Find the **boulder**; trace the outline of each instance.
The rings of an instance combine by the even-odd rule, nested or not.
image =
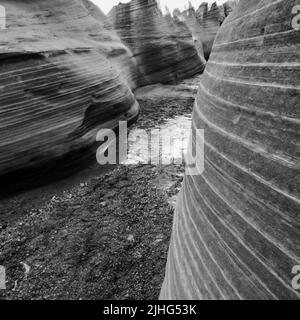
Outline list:
[[[191,77],[194,75],[203,71],[204,66],[200,58],[194,45],[193,39],[191,34],[186,26],[176,24],[169,16],[164,16],[159,8],[156,0],[132,0],[130,3],[120,4],[114,7],[108,15],[112,22],[115,29],[124,43],[132,50],[133,54],[137,61],[141,75],[141,85],[159,83],[175,83],[182,79]]]
[[[193,116],[193,129],[204,129],[204,172],[192,175],[188,169],[181,194],[178,199],[173,232],[165,278],[161,294],[161,299],[300,299],[300,292],[295,288],[297,268],[300,264],[300,232],[299,145],[300,119],[299,115],[300,95],[300,30],[293,27],[293,8],[298,1],[241,0],[235,11],[226,19],[218,33],[212,52],[200,85]],[[192,139],[194,151],[196,139]],[[202,144],[199,138],[196,144]]]
[[[95,141],[97,131],[102,128],[115,128],[120,120],[133,120],[138,116],[139,107],[131,90],[136,87],[136,66],[130,51],[120,41],[102,12],[86,0],[54,0],[50,1],[42,0],[12,1],[0,1],[6,9],[7,18],[5,30],[0,30],[0,143],[1,147],[0,160],[0,177],[21,170],[43,167],[67,155],[90,147]]]

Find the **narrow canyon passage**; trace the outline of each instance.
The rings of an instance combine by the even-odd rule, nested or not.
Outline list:
[[[91,166],[68,178],[0,201],[0,232],[1,254],[0,265],[5,262],[8,272],[7,290],[0,293],[0,297],[11,299],[158,299],[163,280],[176,198],[181,186],[184,172],[183,164],[165,165],[144,165],[108,166],[103,169],[95,160]],[[131,132],[141,129],[153,129],[170,130],[176,135],[176,129],[190,127],[192,110],[198,82],[201,76],[183,81],[177,85],[154,85],[138,89],[136,95],[141,107],[141,115],[137,123],[131,128]],[[24,263],[30,268],[29,276],[25,274]],[[135,148],[135,144],[129,144],[129,148]],[[138,160],[131,157],[128,161]]]
[[[36,299],[111,300],[300,300],[300,159],[299,155],[300,57],[300,0],[214,0],[201,3],[194,0],[129,0],[118,4],[118,0],[0,0],[0,300]],[[172,6],[164,8],[163,2]]]

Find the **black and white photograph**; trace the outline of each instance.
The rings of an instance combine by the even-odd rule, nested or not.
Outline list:
[[[233,301],[300,300],[300,0],[164,0],[0,0],[0,312],[2,303],[23,301],[98,302],[98,319],[123,316],[129,319],[141,316],[194,316],[200,320],[201,301]]]

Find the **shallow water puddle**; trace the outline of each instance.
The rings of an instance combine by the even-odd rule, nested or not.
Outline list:
[[[191,115],[180,115],[182,116],[177,116],[172,119],[166,120],[164,124],[146,130],[137,128],[131,129],[128,139],[128,155],[127,160],[122,163],[126,165],[148,164],[155,165],[159,165],[182,164],[184,159],[184,155],[187,149],[189,139],[191,131]]]

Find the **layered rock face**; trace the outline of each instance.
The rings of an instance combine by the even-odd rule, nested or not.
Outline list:
[[[95,142],[96,132],[101,128],[112,128],[118,125],[118,121],[134,119],[138,113],[138,105],[131,91],[131,87],[135,87],[134,62],[129,51],[120,41],[117,35],[111,31],[101,11],[89,11],[91,4],[85,0],[48,1],[44,0],[12,1],[0,1],[6,9],[7,17],[7,30],[1,30],[0,45],[0,150],[0,175],[11,173],[17,170],[42,166],[72,152],[86,148]]]
[[[196,12],[194,8],[190,6],[190,8],[184,11],[185,12],[180,12],[180,10],[176,9],[174,10],[173,15],[175,21],[178,21],[186,24],[192,35],[197,52],[201,59],[203,64],[205,64],[203,45],[203,31],[200,25],[197,20],[196,16]]]
[[[126,43],[131,50],[138,63],[140,72],[142,76],[141,84],[166,83],[175,83],[179,80],[190,77],[203,71],[204,67],[198,54],[193,42],[192,36],[188,29],[178,25],[171,19],[166,18],[159,9],[156,0],[132,0],[130,3],[120,4],[112,9],[109,16],[115,28],[123,42]]]
[[[222,5],[223,6],[218,6],[216,2],[212,4],[211,8],[208,10],[208,3],[205,2],[200,5],[196,13],[196,17],[200,27],[202,31],[202,35],[201,36],[203,43],[204,56],[208,60],[211,52],[216,35],[220,27],[224,20],[233,10],[236,6],[237,2],[233,1],[229,1]]]
[[[300,31],[292,28],[292,9],[299,1],[242,0],[234,12],[224,23],[218,35],[200,87],[193,116],[193,128],[205,130],[205,165],[203,174],[186,176],[178,202],[165,279],[161,295],[161,299],[300,299],[300,294],[293,286],[295,274],[294,267],[300,264],[300,230],[299,149],[297,145],[299,141],[300,69]]]

